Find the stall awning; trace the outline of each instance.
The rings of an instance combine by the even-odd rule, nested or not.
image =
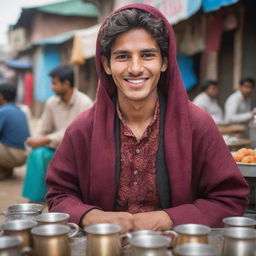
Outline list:
[[[7,66],[15,69],[28,69],[32,68],[32,64],[31,61],[27,60],[17,59],[10,59],[12,60],[7,60],[3,63]]]
[[[202,0],[203,10],[206,12],[214,11],[220,9],[221,7],[237,3],[239,1],[237,0]]]
[[[166,15],[171,23],[174,24],[181,20],[187,19],[202,7],[205,12],[216,10],[224,6],[236,3],[238,0],[175,0],[157,0],[153,1],[143,0],[116,0],[115,5],[115,9],[123,5],[133,3],[146,3],[150,2],[151,5],[156,7]],[[100,23],[91,27],[84,29],[71,31],[71,32],[35,42],[34,45],[42,45],[61,44],[69,40],[73,39],[73,45],[71,61],[74,64],[83,64],[85,60],[91,58],[95,56],[96,46],[96,42],[98,31],[100,27]]]
[[[115,0],[115,9],[127,4],[142,3],[149,4],[155,7],[161,11],[168,19],[171,24],[175,24],[182,20],[184,20],[188,18],[198,11],[202,7],[205,12],[217,10],[223,6],[230,5],[239,1],[237,0],[153,0]]]
[[[100,24],[98,24],[85,29],[76,30],[66,33],[52,37],[40,40],[33,43],[34,46],[55,45],[59,45],[64,43],[69,40],[73,40],[72,56],[71,61],[74,64],[82,64],[86,61],[84,60],[91,58],[95,56],[96,46],[96,42],[98,31],[100,27]]]
[[[73,31],[66,33],[62,34],[52,37],[40,40],[37,41],[32,44],[34,45],[56,45],[61,44],[73,38],[73,37],[75,33],[75,31]]]
[[[202,0],[157,0],[153,1],[143,0],[115,0],[115,6],[114,4],[115,9],[116,9],[127,4],[132,4],[139,3],[150,4],[150,5],[155,7],[161,11],[168,19],[171,24],[175,24],[182,20],[189,18],[191,16],[200,9]]]
[[[96,25],[91,27],[83,30],[77,31],[74,35],[74,40],[71,60],[72,64],[82,64],[86,61],[84,60],[91,58],[95,56],[96,48],[96,43],[98,31],[100,27],[100,23]]]

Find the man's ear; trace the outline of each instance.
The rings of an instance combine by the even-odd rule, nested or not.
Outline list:
[[[163,60],[162,64],[161,71],[164,72],[167,70],[168,66],[168,64],[167,57],[164,57]]]
[[[106,56],[102,56],[101,59],[103,67],[105,71],[108,75],[111,75],[112,73],[110,66],[109,60],[108,60]]]

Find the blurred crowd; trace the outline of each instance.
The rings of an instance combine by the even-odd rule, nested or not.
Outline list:
[[[0,84],[0,177],[0,181],[13,176],[13,168],[26,164],[26,175],[24,180],[23,195],[31,201],[43,202],[46,192],[45,178],[46,170],[51,159],[64,134],[66,128],[76,116],[92,104],[92,100],[85,94],[74,88],[74,75],[73,68],[68,65],[62,65],[53,69],[49,75],[52,81],[51,87],[55,94],[47,100],[35,131],[31,134],[29,123],[31,116],[31,111],[29,107],[23,104],[16,103],[17,93],[17,87],[14,82],[15,73],[10,69],[1,70],[3,74]]]

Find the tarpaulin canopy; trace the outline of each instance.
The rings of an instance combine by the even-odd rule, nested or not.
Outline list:
[[[127,4],[140,3],[150,4],[158,9],[167,17],[171,24],[175,24],[182,20],[186,19],[190,17],[202,7],[205,12],[217,10],[223,6],[230,5],[239,1],[237,0],[115,0],[115,9]]]
[[[98,31],[100,27],[100,24],[98,24],[85,29],[83,29],[70,31],[70,32],[62,34],[52,37],[39,40],[33,43],[34,46],[57,45],[63,44],[64,43],[69,40],[73,40],[72,56],[71,61],[74,64],[83,64],[87,58],[88,59],[94,57],[95,55],[96,47],[95,49]]]
[[[206,12],[208,12],[220,9],[223,6],[225,6],[233,4],[238,2],[238,0],[202,0],[203,10]]]
[[[32,64],[31,61],[26,60],[12,59],[10,60],[6,60],[4,63],[5,65],[15,69],[28,69],[32,68]]]
[[[187,19],[188,18],[200,9],[202,0],[116,0],[114,5],[115,9],[127,4],[139,3],[143,3],[148,4],[157,8],[158,9],[167,17],[171,24],[175,24],[179,22],[181,20]]]
[[[172,24],[174,24],[181,20],[187,19],[202,7],[205,12],[216,10],[224,6],[236,3],[239,0],[115,0],[115,8],[131,3],[146,3],[154,6],[164,13]],[[69,40],[74,39],[73,43],[71,63],[76,64],[83,64],[85,60],[91,58],[95,56],[95,50],[97,34],[100,26],[100,23],[91,27],[85,29],[75,30],[70,32],[46,39],[41,40],[34,43],[34,45],[52,45],[61,44]]]
[[[91,27],[87,29],[81,30],[76,32],[74,36],[74,41],[73,45],[71,62],[74,64],[82,64],[86,61],[84,60],[87,59],[91,58],[95,56],[96,48],[96,42],[98,31],[100,27],[100,23],[96,25]]]
[[[61,44],[73,38],[73,37],[75,33],[75,31],[70,31],[72,32],[69,32],[52,37],[39,40],[33,43],[33,45],[56,45]]]

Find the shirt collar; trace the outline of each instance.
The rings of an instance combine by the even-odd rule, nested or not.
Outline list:
[[[154,115],[152,120],[148,127],[147,127],[146,131],[148,131],[156,121],[157,120],[159,119],[160,108],[159,107],[159,98],[158,96],[156,103],[154,111]],[[121,112],[119,107],[118,100],[116,106],[117,115],[119,119],[123,125],[123,126],[127,126],[126,125]]]

